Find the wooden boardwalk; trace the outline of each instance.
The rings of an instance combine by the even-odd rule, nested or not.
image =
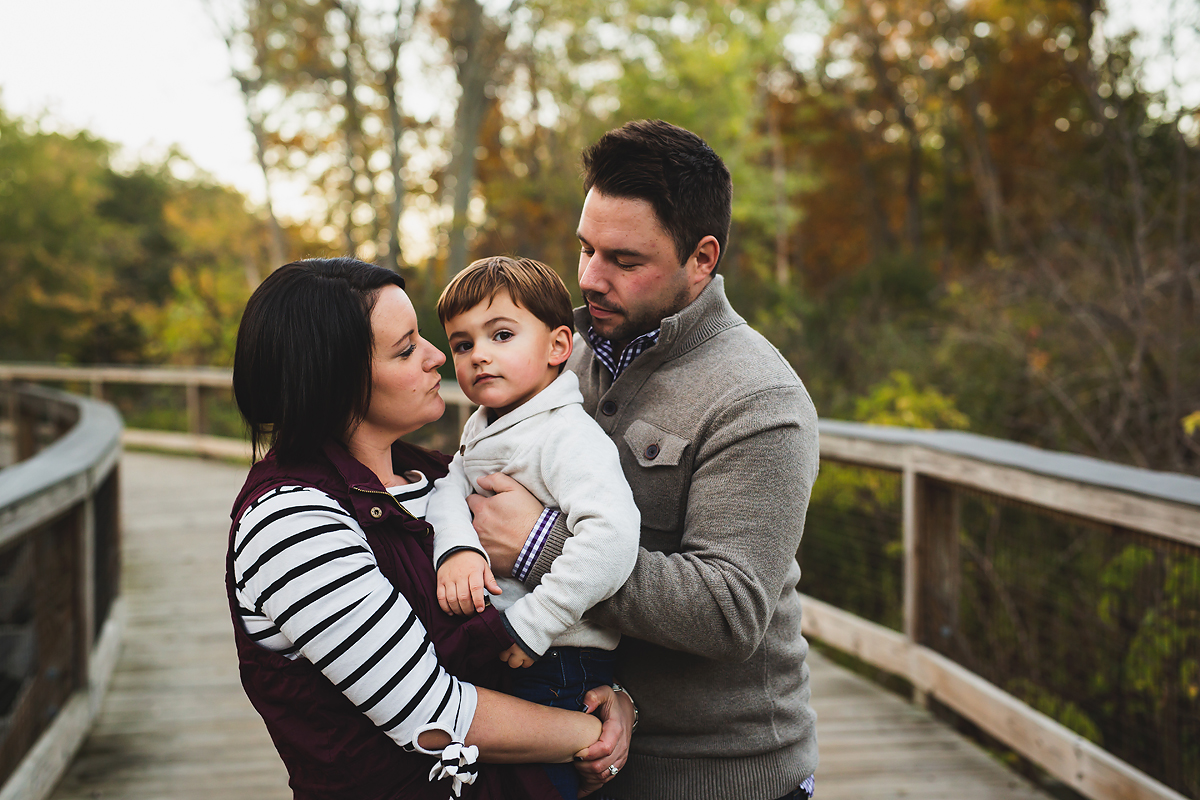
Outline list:
[[[290,797],[284,771],[263,726],[240,689],[223,583],[223,563],[229,508],[246,470],[217,462],[128,452],[122,460],[122,498],[125,524],[123,594],[128,619],[124,646],[107,699],[92,733],[54,794],[52,800],[283,800]],[[817,776],[818,797],[822,800],[869,798],[915,798],[919,800],[1043,800],[1046,796],[922,710],[813,654],[811,662],[814,705],[818,711],[821,761]]]

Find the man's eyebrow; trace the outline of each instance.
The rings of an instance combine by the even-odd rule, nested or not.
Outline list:
[[[629,248],[612,248],[605,251],[613,256],[623,256],[639,258],[646,258],[645,254],[640,250]],[[592,246],[578,230],[575,236],[585,245]]]

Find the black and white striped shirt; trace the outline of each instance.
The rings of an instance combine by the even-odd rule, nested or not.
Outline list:
[[[434,648],[408,602],[380,571],[363,529],[336,501],[317,489],[294,486],[276,488],[256,500],[244,513],[234,534],[234,565],[235,595],[247,633],[258,643],[290,659],[306,657],[366,715],[400,745],[408,746],[417,727],[438,722],[457,741],[463,741],[474,715],[477,699],[475,686],[452,677],[438,664]],[[411,484],[389,489],[411,514],[423,518],[431,483],[417,472]]]

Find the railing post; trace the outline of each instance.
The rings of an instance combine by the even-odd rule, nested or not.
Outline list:
[[[79,528],[79,548],[80,556],[77,573],[80,589],[80,601],[81,629],[80,634],[82,659],[80,685],[87,686],[90,681],[88,655],[92,652],[95,639],[95,561],[96,551],[95,542],[96,524],[95,501],[95,487],[94,486],[82,504]]]
[[[950,485],[924,476],[915,478],[914,507],[916,518],[917,587],[915,633],[914,641],[943,653],[949,653],[958,623],[959,600],[961,577],[959,566],[959,506],[957,494]]]
[[[32,457],[37,452],[36,421],[36,416],[27,409],[18,399],[14,405],[13,415],[15,460],[19,462]]]
[[[206,424],[203,405],[202,388],[198,382],[189,382],[186,386],[186,398],[189,432],[195,435],[203,435]]]

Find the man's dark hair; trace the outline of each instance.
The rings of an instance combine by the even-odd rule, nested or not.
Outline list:
[[[329,440],[344,442],[347,431],[364,417],[371,401],[373,334],[370,317],[380,290],[389,284],[404,288],[404,280],[396,272],[349,258],[301,260],[279,268],[266,278],[249,299],[238,330],[233,371],[233,388],[237,405],[249,428],[255,460],[268,444],[281,462],[292,463],[314,457]]]
[[[641,120],[632,122],[605,134],[582,153],[585,193],[594,188],[601,193],[613,197],[644,200],[652,206],[662,227],[671,236],[680,264],[684,263],[704,236],[714,235],[720,247],[719,259],[725,255],[731,218],[732,183],[729,171],[719,156],[699,137],[689,131],[661,120]]]

